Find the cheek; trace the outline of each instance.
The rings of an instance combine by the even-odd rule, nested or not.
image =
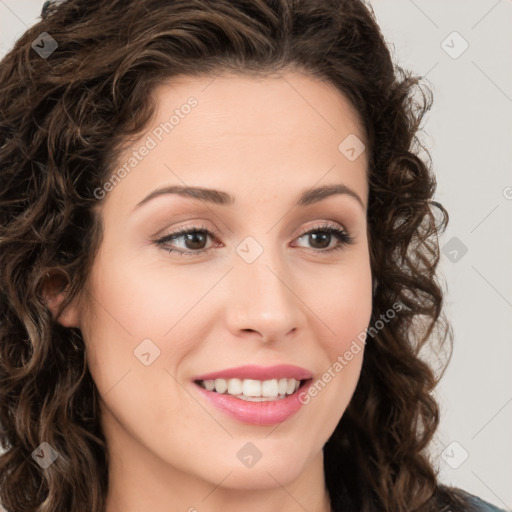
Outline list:
[[[322,362],[323,373],[319,374],[303,399],[305,404],[311,402],[312,408],[319,409],[315,412],[323,419],[319,423],[324,425],[325,431],[334,428],[347,406],[358,382],[363,359],[367,331],[371,317],[372,307],[372,281],[369,261],[363,255],[358,261],[339,272],[339,276],[331,278],[328,289],[310,294],[311,301],[316,301],[319,313],[318,330],[324,334],[317,338],[320,350],[325,356]]]
[[[115,251],[107,247],[102,254],[98,255],[90,281],[91,295],[91,309],[95,312],[90,318],[87,326],[94,326],[96,333],[90,333],[90,339],[110,337],[113,344],[117,337],[125,352],[128,348],[132,350],[145,339],[160,340],[174,330],[190,309],[208,289],[208,283],[195,282],[193,287],[178,270],[174,274],[163,268],[148,267],[136,254],[130,258],[117,254],[110,258]]]
[[[160,291],[131,260],[118,255],[123,251],[114,252],[105,245],[97,256],[89,281],[88,305],[82,330],[87,347],[88,366],[101,395],[109,392],[115,386],[126,385],[127,380],[148,379],[153,372],[147,371],[161,365],[162,346],[161,342],[162,334],[171,328],[174,322],[172,312],[176,309],[175,305],[159,295]],[[148,358],[147,352],[152,366],[144,366]]]
[[[137,255],[123,256],[123,251],[105,243],[98,255],[89,280],[90,291],[88,305],[82,330],[87,347],[87,359],[91,374],[101,395],[109,394],[106,400],[114,410],[117,398],[130,410],[137,410],[137,403],[145,403],[144,410],[152,414],[152,424],[171,417],[184,405],[174,400],[167,401],[164,414],[160,400],[170,398],[169,390],[176,386],[170,374],[175,375],[181,363],[209,334],[210,325],[205,320],[212,307],[208,297],[201,301],[219,278],[211,272],[200,274],[177,264],[175,269],[160,265],[148,265]]]
[[[372,309],[372,279],[369,261],[367,255],[361,254],[359,258],[351,264],[342,268],[336,273],[331,273],[331,279],[324,281],[328,283],[327,288],[314,292],[313,298],[318,306],[318,316],[326,328],[321,330],[327,334],[321,338],[329,358],[333,362],[337,357],[349,349],[354,340],[364,341],[364,335],[370,321]]]

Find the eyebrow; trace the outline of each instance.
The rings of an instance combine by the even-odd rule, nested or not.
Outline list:
[[[157,197],[168,194],[176,194],[182,196],[196,199],[218,205],[231,205],[235,204],[235,198],[228,193],[218,190],[199,187],[194,187],[173,185],[160,188],[153,191],[143,199],[135,206],[134,210],[146,203]],[[359,195],[350,188],[342,184],[333,184],[305,190],[299,196],[296,202],[295,206],[307,206],[318,202],[326,198],[336,194],[347,195],[356,199],[363,209],[367,209]]]

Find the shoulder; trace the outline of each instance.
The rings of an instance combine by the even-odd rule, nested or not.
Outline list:
[[[465,491],[462,491],[467,500],[471,503],[472,507],[471,511],[486,512],[505,512],[505,510],[498,507],[490,503],[485,501],[480,498]]]

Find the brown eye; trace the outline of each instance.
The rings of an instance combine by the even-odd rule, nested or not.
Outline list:
[[[313,228],[302,234],[297,238],[300,239],[305,237],[309,237],[307,240],[314,249],[318,249],[316,252],[324,253],[342,249],[347,245],[353,243],[353,240],[347,232],[334,225],[328,224],[324,224],[324,225]],[[334,247],[328,248],[333,240],[333,236],[338,242]]]
[[[214,238],[216,235],[202,225],[200,228],[196,227],[187,227],[181,228],[175,232],[169,234],[155,241],[156,244],[162,247],[169,252],[175,252],[181,255],[198,255],[204,253],[211,248],[205,248],[205,246],[209,237]],[[178,248],[171,246],[170,242],[177,243],[175,242],[181,239],[184,247]]]

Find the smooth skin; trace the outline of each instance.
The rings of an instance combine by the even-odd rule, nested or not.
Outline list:
[[[324,479],[322,449],[348,405],[359,377],[364,350],[360,351],[306,406],[285,422],[270,426],[247,425],[221,412],[201,396],[192,380],[198,375],[248,364],[267,366],[285,363],[305,367],[318,379],[370,324],[372,289],[366,218],[368,194],[366,152],[352,162],[339,151],[338,145],[351,134],[365,141],[356,111],[334,86],[297,70],[263,78],[226,72],[216,78],[181,76],[155,89],[158,109],[146,132],[118,160],[121,167],[162,122],[194,96],[198,102],[99,203],[98,211],[104,223],[104,237],[82,297],[71,304],[58,319],[63,325],[79,327],[84,337],[89,368],[100,393],[102,421],[110,452],[110,485],[106,512],[231,511],[261,512],[330,511],[330,505]],[[220,205],[174,194],[161,194],[137,208],[137,204],[154,190],[167,185],[184,185],[217,189],[235,197],[235,204]],[[348,194],[333,195],[308,206],[293,206],[304,190],[331,184],[345,184],[361,201]],[[354,242],[329,253],[324,251],[341,243],[333,234],[321,242],[303,234],[328,222],[349,233]],[[154,241],[183,227],[205,228],[218,234],[189,241],[184,236],[161,246]],[[159,356],[146,367],[133,352],[147,338],[160,350]],[[261,452],[261,459],[248,469],[236,455],[250,441]],[[249,264],[236,249],[249,236],[248,251],[264,251]],[[197,252],[193,257],[168,250]],[[63,295],[50,303],[54,309]]]

